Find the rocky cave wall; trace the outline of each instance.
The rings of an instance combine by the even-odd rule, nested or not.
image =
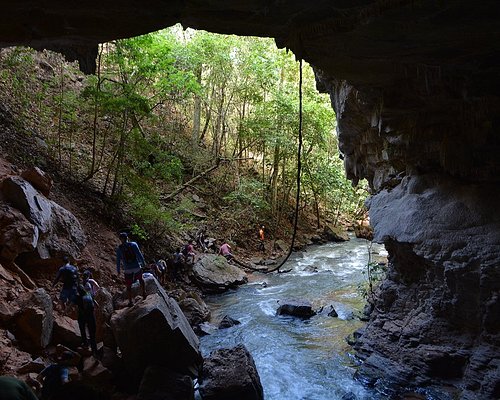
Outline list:
[[[48,0],[39,5],[20,0],[3,5],[0,20],[0,46],[24,44],[61,51],[69,58],[79,60],[82,69],[90,73],[95,66],[96,43],[147,32],[179,22],[185,26],[218,32],[275,37],[278,46],[288,48],[314,66],[319,90],[329,93],[337,115],[339,144],[348,177],[355,183],[366,177],[374,193],[370,203],[370,213],[376,240],[386,243],[390,256],[390,271],[381,288],[369,322],[356,347],[364,362],[359,374],[373,384],[383,386],[390,382],[402,385],[444,383],[457,387],[463,398],[500,398],[500,237],[499,132],[500,118],[500,4],[496,1],[325,0],[307,1],[256,0],[236,1],[154,0],[145,4],[128,0],[85,1],[79,3]]]

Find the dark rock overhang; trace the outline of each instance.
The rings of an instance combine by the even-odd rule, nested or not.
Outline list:
[[[153,0],[146,2],[112,0],[75,2],[52,0],[37,2],[20,0],[2,5],[0,21],[0,46],[29,45],[37,49],[46,48],[61,52],[71,60],[79,60],[82,69],[87,72],[93,71],[97,43],[153,31],[180,22],[185,26],[216,32],[275,37],[278,46],[290,48],[298,57],[302,57],[315,66],[320,89],[330,92],[338,120],[340,149],[345,157],[347,176],[355,182],[365,177],[376,190],[405,174],[432,171],[444,172],[469,180],[492,180],[499,176],[499,163],[496,155],[500,150],[499,131],[500,55],[500,4],[496,1],[469,1],[351,0],[283,1],[253,0],[237,1]]]

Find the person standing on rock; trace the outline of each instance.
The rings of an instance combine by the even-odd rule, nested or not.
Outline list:
[[[92,276],[92,272],[90,270],[86,270],[83,272],[82,279],[82,284],[85,290],[92,295],[94,299],[97,293],[100,289],[100,285],[94,280]]]
[[[53,287],[62,279],[63,285],[59,297],[63,306],[63,309],[65,309],[68,303],[75,304],[76,294],[77,296],[78,276],[78,272],[77,268],[69,263],[69,259],[66,255],[63,258],[64,265],[59,269],[54,281],[52,285]]]
[[[87,292],[83,286],[79,286],[76,301],[78,308],[78,323],[82,340],[82,345],[87,348],[90,342],[91,349],[94,357],[98,357],[98,351],[96,341],[96,320],[94,312],[94,301],[92,295],[88,292]],[[87,328],[89,338],[87,341]]]
[[[265,252],[265,247],[264,243],[265,239],[265,227],[266,226],[262,225],[259,230],[259,249],[260,251]]]
[[[117,262],[117,271],[119,275],[123,264],[124,277],[129,301],[128,305],[129,307],[133,305],[132,298],[132,284],[138,280],[140,283],[142,290],[143,298],[146,299],[145,285],[142,276],[142,268],[146,263],[137,243],[129,241],[127,233],[121,232],[119,236],[122,243],[117,248],[116,252]]]

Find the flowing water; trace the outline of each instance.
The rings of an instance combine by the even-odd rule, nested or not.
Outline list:
[[[377,394],[369,391],[352,378],[355,368],[345,337],[363,325],[354,315],[363,308],[364,302],[357,286],[367,280],[364,274],[368,260],[368,241],[352,238],[347,242],[308,247],[306,252],[293,254],[283,269],[293,268],[290,273],[266,275],[255,273],[250,277],[250,283],[230,292],[205,299],[212,311],[212,320],[216,325],[226,314],[242,323],[227,329],[217,330],[201,339],[201,349],[204,356],[216,349],[233,347],[243,342],[254,358],[264,390],[265,400],[334,400],[353,393],[356,399],[378,399]],[[293,298],[309,300],[315,309],[333,304],[340,317],[334,318],[324,315],[317,315],[308,320],[303,320],[275,315],[279,301]],[[386,254],[382,246],[374,245],[371,251]]]

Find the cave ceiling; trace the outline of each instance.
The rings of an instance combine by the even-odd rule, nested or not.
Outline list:
[[[319,89],[330,93],[338,117],[340,149],[346,158],[347,176],[354,181],[367,177],[373,187],[379,188],[399,174],[418,169],[438,169],[471,180],[493,180],[500,172],[496,152],[500,150],[498,135],[500,79],[500,2],[496,1],[315,0],[266,0],[183,0],[156,0],[140,1],[122,0],[80,1],[56,0],[34,1],[19,0],[14,2],[3,2],[0,20],[0,46],[23,45],[60,51],[70,60],[78,60],[83,71],[92,72],[95,65],[96,45],[100,43],[150,32],[181,22],[183,26],[220,33],[274,37],[279,47],[286,47],[313,65],[317,73]],[[472,161],[463,164],[464,157],[471,154]]]

